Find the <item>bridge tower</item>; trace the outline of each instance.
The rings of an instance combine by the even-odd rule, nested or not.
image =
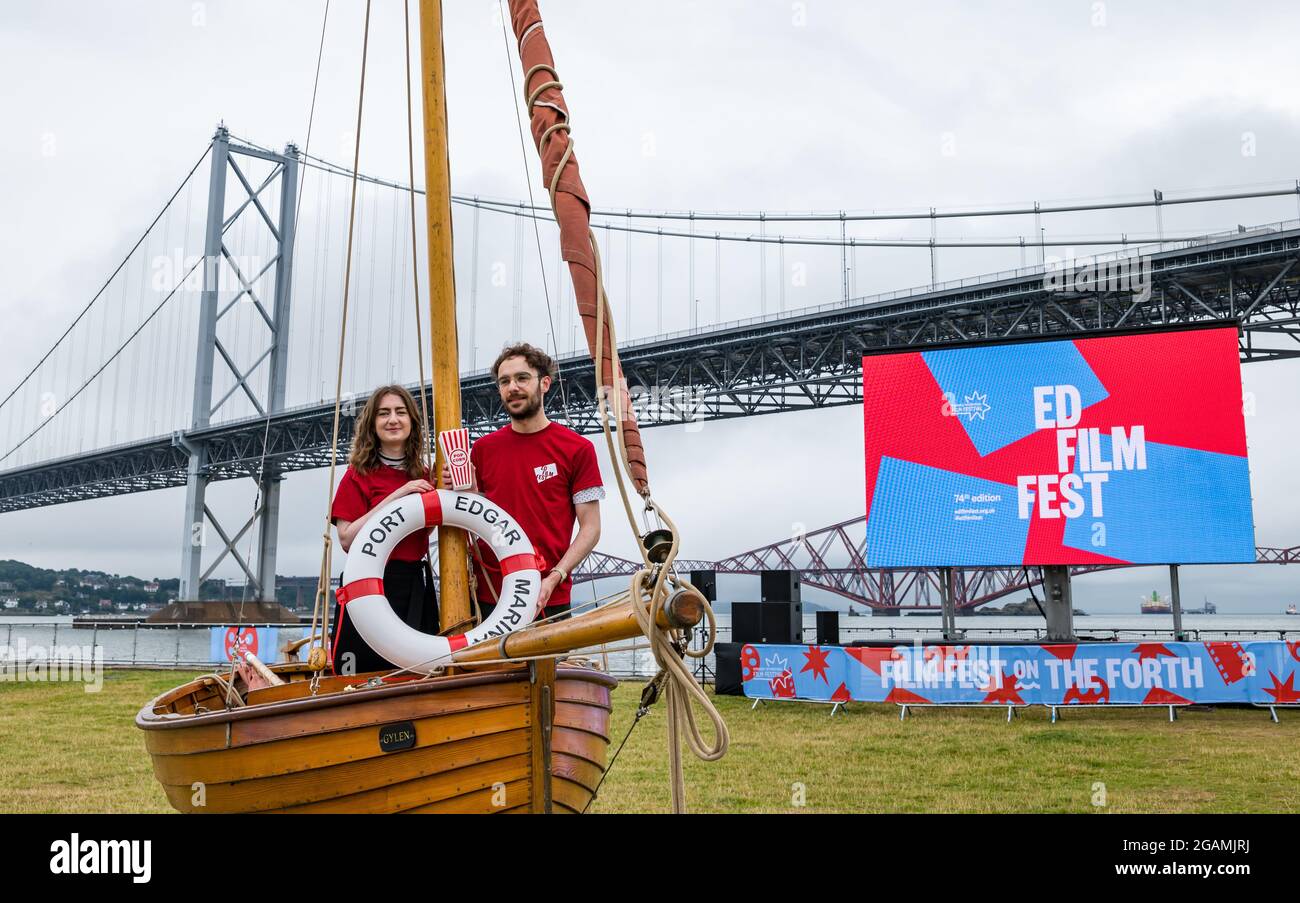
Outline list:
[[[248,520],[235,532],[223,527],[205,501],[210,475],[208,453],[211,440],[204,435],[215,413],[241,389],[255,410],[268,421],[283,410],[286,392],[291,294],[299,163],[297,147],[289,143],[282,155],[231,142],[228,130],[219,125],[212,144],[191,427],[173,434],[172,442],[188,455],[185,510],[179,599],[198,600],[201,584],[229,554],[235,558],[254,592],[249,601],[274,601],[281,472],[271,465],[250,467],[246,474],[258,483],[258,504]],[[253,363],[242,370],[218,338],[217,323],[240,302],[253,304],[267,330],[266,347]],[[225,240],[226,232],[244,212],[256,213],[273,240],[271,259],[260,263],[260,272],[244,272]],[[271,173],[255,188],[237,162],[240,157],[260,159],[272,163]],[[220,399],[213,399],[214,371],[218,358],[234,377],[234,383]],[[233,172],[243,196],[231,215],[226,216],[227,177]],[[274,298],[260,298],[254,285],[274,266]],[[236,544],[256,525],[256,544],[250,561],[241,556]],[[278,209],[274,218],[263,203],[263,195],[278,179],[280,186]],[[220,540],[221,550],[204,570],[203,551],[211,534]],[[250,379],[264,361],[269,371],[261,397]],[[223,302],[220,296],[223,272],[235,281],[229,287],[238,291]]]

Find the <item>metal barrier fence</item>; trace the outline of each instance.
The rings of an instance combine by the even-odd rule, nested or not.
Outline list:
[[[1285,639],[1300,637],[1300,622],[1293,628],[1183,628],[1181,640],[1193,642],[1212,640],[1263,639]],[[943,627],[903,626],[895,627],[841,627],[839,632],[842,643],[851,642],[855,639],[871,640],[875,639],[910,640],[918,636],[923,639],[943,638]],[[1174,628],[1079,628],[1076,623],[1076,635],[1079,640],[1092,641],[1115,641],[1167,639],[1173,641],[1179,639]],[[956,630],[954,641],[965,642],[1015,639],[1042,642],[1047,640],[1046,627],[1020,627],[968,628]],[[805,627],[805,641],[816,634]]]
[[[190,622],[165,624],[96,622],[84,625],[63,623],[14,621],[0,624],[0,667],[23,667],[35,662],[52,665],[94,661],[106,668],[210,670],[224,664],[210,655],[210,629],[230,626]],[[627,651],[628,643],[618,643],[625,651],[603,652],[600,647],[575,651],[576,655],[599,661],[612,676],[623,678],[650,677],[656,672],[653,656],[646,644]],[[278,628],[276,654],[262,656],[271,663],[287,660],[282,651],[284,644],[306,637],[310,625],[274,623],[248,623],[240,628]]]
[[[77,655],[81,650],[102,647],[102,665],[107,668],[143,668],[210,669],[221,664],[210,656],[210,629],[217,625],[198,623],[152,624],[140,622],[75,624],[44,622],[0,622],[4,645],[0,647],[0,664],[20,664],[33,659],[21,653],[42,649],[38,661],[51,662],[85,660]],[[598,661],[613,676],[623,678],[646,678],[654,675],[656,668],[652,653],[644,642],[628,651],[629,643],[619,643],[623,651],[605,653],[599,646],[574,653]],[[843,645],[859,640],[906,642],[943,639],[942,627],[899,625],[840,628],[840,638]],[[1182,640],[1300,639],[1300,623],[1295,629],[1223,628],[1184,628]],[[949,640],[960,643],[1015,640],[1042,642],[1046,639],[1045,627],[966,628]],[[1095,628],[1080,632],[1080,639],[1099,641],[1177,640],[1173,628]],[[240,627],[277,627],[279,646],[306,636],[309,624],[245,624]],[[714,655],[690,662],[698,678],[711,683],[715,667]],[[698,627],[691,637],[690,649],[703,649],[703,630]],[[719,625],[718,642],[730,642],[731,627]],[[271,662],[284,660],[279,648],[273,656],[263,656]],[[815,632],[805,628],[804,642],[814,642]],[[62,650],[63,654],[52,658],[49,653]]]

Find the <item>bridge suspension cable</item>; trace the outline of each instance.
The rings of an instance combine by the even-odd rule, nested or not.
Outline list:
[[[1229,192],[1211,189],[1214,193],[1169,198],[1159,191],[1149,198],[1120,201],[1099,200],[1088,202],[1052,204],[1036,204],[1030,207],[985,208],[941,210],[935,207],[904,212],[844,211],[777,212],[761,211],[712,212],[693,210],[636,210],[629,208],[594,208],[591,215],[612,218],[697,221],[790,222],[841,222],[926,220],[994,217],[1143,208],[1160,208],[1168,206],[1275,197],[1300,196],[1300,179],[1290,186],[1247,191]],[[484,199],[479,197],[480,202],[544,212],[546,207],[525,204],[521,201]],[[454,200],[465,202],[473,199],[459,195],[453,195]]]
[[[0,463],[6,460],[50,423],[64,410],[101,374],[106,370],[155,317],[187,281],[203,262],[203,258],[199,258],[181,277],[159,304],[140,322],[136,328],[96,370],[50,414],[16,444],[0,457]]]
[[[202,164],[211,150],[212,145],[210,141],[204,151],[167,201],[88,303],[82,309],[59,337],[31,369],[0,402],[0,410],[4,407],[43,365],[96,303],[116,277],[124,268],[158,223],[168,211],[194,174]]]
[[[1294,196],[1300,199],[1300,178],[1283,188],[1277,183],[1263,183],[1210,188],[1209,192],[1170,197],[1164,191],[1154,191],[1152,196],[1125,200],[1108,200],[1104,198],[1086,198],[1078,201],[1057,203],[1036,203],[1032,206],[990,207],[945,210],[935,206],[895,212],[857,211],[811,211],[807,212],[663,210],[624,208],[593,208],[590,215],[605,218],[719,221],[786,222],[894,221],[1038,215],[1109,210],[1150,208],[1251,199]],[[518,200],[452,194],[453,201],[463,204],[508,207],[545,213],[548,207]],[[351,175],[346,167],[316,156],[310,156],[307,165],[340,175]],[[364,174],[358,174],[361,180],[383,185],[393,185],[407,191],[409,187]],[[266,149],[246,139],[239,138],[252,146]]]
[[[1056,214],[1060,213],[1149,208],[1254,199],[1295,196],[1300,204],[1300,179],[1291,185],[1250,191],[1218,191],[1172,198],[1155,191],[1150,199],[1033,205],[1028,207],[945,210],[934,207],[921,211],[886,213],[844,211],[799,213],[757,211],[747,212],[658,211],[594,207],[591,216],[605,218],[674,220],[724,222],[813,222],[914,221]],[[1167,243],[1202,237],[1205,233],[1164,234],[1161,227],[1155,237],[1141,236],[1067,237],[1026,242],[1023,236],[1008,237],[1000,241],[986,240],[887,239],[846,237],[841,239],[758,234],[696,233],[692,225],[687,231],[672,231],[603,222],[600,228],[628,233],[702,240],[709,239],[758,244],[765,243],[831,247],[958,248],[1020,248],[1030,244],[1041,247],[1104,246]],[[453,204],[553,222],[545,206],[519,200],[499,199],[453,194]],[[350,176],[350,169],[317,156],[305,155],[304,165],[335,175]],[[358,180],[422,194],[422,189],[359,173]],[[246,139],[238,139],[255,147],[261,147]]]
[[[1026,240],[1024,236],[1008,236],[979,239],[938,240],[933,238],[904,239],[900,238],[829,237],[753,234],[715,232],[711,235],[652,227],[639,227],[601,223],[599,227],[608,230],[649,236],[721,241],[759,245],[774,244],[851,249],[860,248],[911,248],[929,250],[936,248],[1020,248],[1030,245],[1037,248],[1051,247],[1160,245],[1204,238],[1214,232],[1198,230],[1152,236],[1140,234],[1066,236],[1050,239]],[[527,206],[514,202],[497,202],[481,199],[458,200],[453,196],[453,203],[509,215],[553,222],[553,218],[542,213],[530,212]]]

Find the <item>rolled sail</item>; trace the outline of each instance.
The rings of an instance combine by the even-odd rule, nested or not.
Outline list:
[[[544,183],[551,191],[554,210],[559,227],[562,257],[568,263],[588,347],[595,361],[600,341],[601,373],[597,374],[598,388],[619,386],[623,421],[623,434],[629,471],[638,492],[644,495],[649,489],[644,451],[635,416],[628,401],[626,383],[620,368],[615,368],[609,330],[597,337],[597,305],[605,304],[604,321],[612,326],[612,313],[597,280],[596,259],[590,231],[590,203],[582,182],[567,126],[569,115],[549,44],[544,33],[537,0],[510,0],[511,17],[525,79],[524,94],[530,106],[531,131],[541,157]],[[612,411],[615,401],[613,394],[606,394]]]

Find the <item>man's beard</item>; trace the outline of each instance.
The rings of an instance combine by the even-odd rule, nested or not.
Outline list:
[[[506,405],[506,410],[511,419],[515,421],[524,421],[536,415],[542,406],[543,393],[539,387],[535,394],[527,394],[524,407],[517,412],[512,410],[508,405],[519,399],[513,399]]]

